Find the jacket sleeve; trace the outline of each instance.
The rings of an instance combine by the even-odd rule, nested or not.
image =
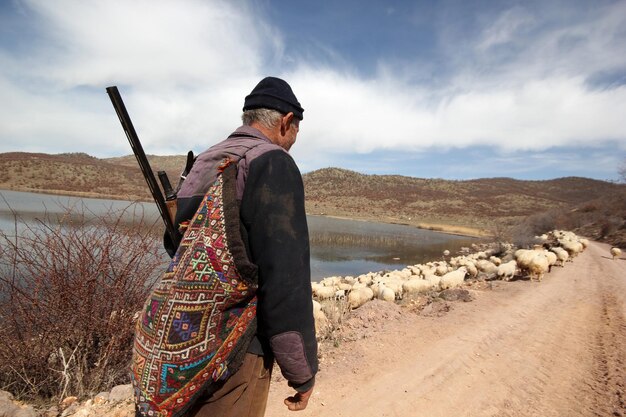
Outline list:
[[[300,172],[290,155],[280,150],[266,152],[251,162],[242,200],[241,215],[247,234],[251,260],[258,266],[259,281],[257,317],[259,326],[258,335],[267,340],[284,377],[288,380],[289,385],[302,392],[312,388],[318,367],[317,352],[312,305],[310,270],[310,256],[308,230],[304,204],[304,190]]]

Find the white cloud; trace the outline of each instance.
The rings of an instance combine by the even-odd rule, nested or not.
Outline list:
[[[486,27],[482,34],[482,39],[478,42],[477,47],[479,50],[484,51],[492,47],[512,42],[520,36],[520,32],[531,27],[536,23],[534,18],[524,9],[519,6],[515,6],[511,9],[507,10],[499,16],[493,24]]]
[[[518,8],[503,12],[493,23],[463,41],[461,52],[449,45],[441,50],[452,64],[452,74],[443,87],[409,83],[411,68],[380,65],[378,74],[366,79],[342,68],[320,65],[302,59],[281,73],[267,74],[268,68],[280,68],[287,56],[284,36],[244,3],[221,1],[63,1],[27,0],[25,13],[30,13],[37,40],[27,50],[13,51],[0,48],[0,92],[3,98],[0,108],[0,150],[83,151],[102,156],[129,153],[125,138],[103,88],[117,83],[146,150],[150,153],[182,153],[191,148],[197,152],[224,137],[237,126],[244,97],[263,75],[277,75],[289,80],[305,109],[305,118],[294,155],[307,163],[326,154],[373,152],[379,150],[416,151],[431,148],[490,146],[507,151],[619,142],[626,151],[626,133],[623,128],[623,111],[626,100],[626,86],[609,89],[590,89],[585,80],[597,71],[626,68],[625,35],[626,9],[624,1],[568,26],[545,27],[539,12]],[[501,56],[494,51],[515,43],[515,53]]]

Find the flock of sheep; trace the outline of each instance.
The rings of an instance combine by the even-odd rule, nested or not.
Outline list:
[[[313,282],[312,289],[316,322],[326,320],[320,302],[324,300],[345,300],[350,309],[355,309],[376,298],[390,302],[394,302],[408,296],[433,292],[461,286],[466,278],[476,278],[481,274],[484,279],[502,279],[508,281],[515,276],[526,276],[532,281],[541,281],[544,275],[550,271],[553,266],[564,266],[566,262],[570,262],[588,246],[588,240],[568,231],[555,230],[537,237],[537,244],[531,249],[516,249],[512,244],[502,244],[499,250],[489,249],[470,254],[448,258],[450,252],[445,250],[443,260],[410,266],[403,269],[389,272],[372,272],[355,277],[329,277],[322,279],[319,283]],[[622,254],[619,248],[612,248],[611,253],[614,259]]]

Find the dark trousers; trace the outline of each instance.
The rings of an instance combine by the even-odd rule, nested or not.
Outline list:
[[[247,353],[243,363],[239,370],[227,380],[223,386],[211,396],[206,398],[200,398],[188,414],[189,417],[264,417],[269,390],[273,361],[251,353]]]

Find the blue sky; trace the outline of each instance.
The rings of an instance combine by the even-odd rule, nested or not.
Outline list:
[[[366,173],[454,179],[506,176],[521,179],[547,179],[573,175],[616,181],[619,165],[626,162],[626,1],[352,1],[314,1],[104,0],[0,0],[0,152],[84,152],[100,157],[130,154],[130,149],[104,89],[117,84],[147,153],[180,155],[190,149],[199,152],[224,138],[239,125],[243,99],[260,79],[269,74],[287,79],[306,111],[298,139],[291,152],[303,172],[333,166]]]

